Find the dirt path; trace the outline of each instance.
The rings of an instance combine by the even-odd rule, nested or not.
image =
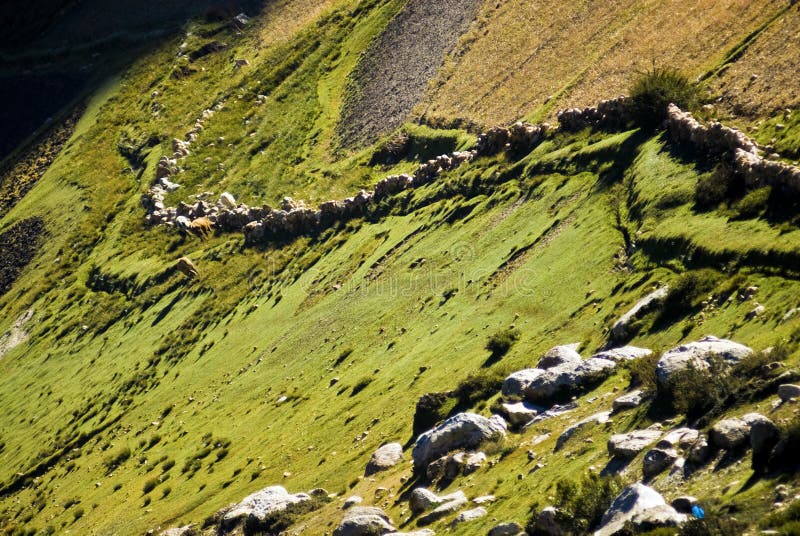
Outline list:
[[[482,0],[444,0],[433,2],[426,0],[409,0],[400,13],[390,22],[385,30],[371,45],[356,67],[348,90],[350,94],[345,104],[338,130],[343,147],[351,147],[370,142],[401,125],[415,106],[422,98],[429,82],[437,73],[447,54],[451,52],[476,15]]]

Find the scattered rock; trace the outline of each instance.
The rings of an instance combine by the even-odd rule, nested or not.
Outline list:
[[[415,488],[411,493],[409,500],[409,507],[413,514],[418,514],[428,510],[441,503],[441,500],[438,495],[426,488]]]
[[[613,412],[617,412],[638,407],[643,402],[643,394],[641,390],[635,390],[619,397],[613,401],[612,406]]]
[[[537,364],[537,369],[541,369],[545,370],[562,365],[578,365],[583,359],[577,351],[578,343],[572,344],[557,346],[547,351]]]
[[[570,527],[566,524],[567,518],[565,514],[555,507],[550,506],[543,509],[537,517],[535,525],[536,533],[546,536],[566,536],[571,533]]]
[[[343,505],[343,509],[347,509],[357,505],[364,501],[363,500],[361,496],[356,495],[354,495],[346,499]]]
[[[663,449],[661,448],[654,448],[647,452],[643,459],[643,473],[646,478],[650,478],[660,473],[672,465],[678,458],[678,454],[676,450],[672,448]]]
[[[482,466],[486,461],[486,455],[482,452],[473,453],[457,452],[442,457],[430,463],[427,468],[426,473],[427,478],[432,481],[444,478],[444,479],[451,480],[461,475],[465,476],[474,472]]]
[[[610,456],[614,456],[626,459],[631,459],[638,455],[644,448],[658,440],[662,433],[659,429],[643,429],[624,434],[616,434],[612,435],[607,444],[608,452]]]
[[[427,525],[458,511],[468,503],[466,496],[465,497],[462,491],[458,497],[458,491],[453,498],[444,502],[431,511],[419,518],[418,523],[421,526]]]
[[[412,456],[415,468],[422,469],[432,460],[458,448],[473,448],[479,446],[482,442],[505,437],[507,425],[501,417],[495,415],[488,419],[482,416],[471,413],[460,413],[448,419],[435,428],[419,436],[412,451]]]
[[[332,536],[371,536],[388,534],[396,531],[389,518],[381,508],[371,507],[353,507],[346,512],[342,521],[334,531]]]
[[[698,464],[702,464],[707,461],[711,453],[711,448],[707,440],[704,436],[698,437],[698,439],[690,449],[688,455],[688,460],[693,463]]]
[[[365,474],[367,476],[386,470],[400,463],[403,459],[402,445],[398,443],[390,443],[382,446],[373,453],[366,467]]]
[[[511,522],[507,523],[503,523],[499,524],[494,527],[489,531],[488,536],[518,536],[524,533],[523,527],[517,523]]]
[[[532,421],[539,413],[544,411],[544,408],[522,401],[523,402],[511,403],[503,403],[502,408],[510,424],[514,426],[523,426]]]
[[[778,387],[777,395],[780,399],[785,402],[796,398],[800,398],[800,386],[792,384],[783,384]]]
[[[460,524],[467,522],[473,521],[483,517],[487,515],[488,513],[486,509],[482,507],[479,507],[459,513],[455,518],[452,523],[452,527],[454,528]]]
[[[482,496],[474,498],[472,502],[479,505],[493,503],[496,499],[497,498],[493,495],[485,495],[487,496]]]
[[[698,430],[686,427],[681,427],[672,430],[668,433],[655,445],[660,448],[667,448],[678,447],[682,449],[687,449],[693,446],[700,436],[700,432]]]
[[[737,449],[745,445],[748,441],[750,432],[750,428],[746,422],[739,418],[729,418],[717,422],[712,428],[710,432],[710,437],[712,444],[722,449],[729,450]]]
[[[650,529],[661,526],[673,527],[678,526],[686,521],[686,515],[680,514],[667,504],[662,496],[655,490],[643,484],[637,483],[624,489],[604,514],[599,528],[593,536],[612,536],[621,532],[628,522],[635,529],[645,528]]]
[[[753,350],[743,345],[728,340],[707,336],[698,341],[685,344],[670,350],[663,354],[657,363],[656,373],[658,380],[662,385],[666,385],[675,373],[685,370],[692,364],[697,370],[709,368],[711,359],[718,356],[727,364],[734,364],[751,355]]]

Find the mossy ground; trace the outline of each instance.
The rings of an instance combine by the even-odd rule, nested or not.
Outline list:
[[[28,307],[34,309],[29,341],[0,360],[0,410],[3,415],[0,514],[5,531],[52,528],[59,533],[140,534],[151,528],[199,522],[222,507],[268,485],[281,484],[296,492],[322,487],[341,496],[357,493],[385,507],[398,524],[406,518],[401,477],[412,475],[408,463],[368,480],[359,478],[372,451],[384,441],[410,441],[414,405],[421,394],[452,389],[471,373],[503,373],[532,365],[552,345],[579,342],[585,355],[606,344],[609,325],[656,283],[673,283],[685,270],[703,267],[719,272],[719,289],[730,281],[759,287],[757,298],[768,313],[754,320],[744,320],[754,303],[734,300],[713,309],[686,310],[666,326],[645,318],[633,343],[659,350],[711,332],[762,349],[795,332],[800,318],[782,318],[798,302],[796,253],[800,236],[792,224],[763,218],[731,219],[723,211],[698,211],[692,196],[697,180],[709,171],[656,134],[587,132],[552,137],[522,159],[483,158],[447,174],[433,184],[401,194],[383,216],[349,222],[315,236],[260,248],[245,248],[240,234],[221,235],[204,243],[144,224],[139,198],[173,137],[182,137],[203,109],[225,97],[226,107],[208,122],[185,165],[174,200],[205,190],[229,190],[248,204],[274,203],[286,194],[313,202],[347,195],[389,173],[412,170],[415,160],[469,145],[469,134],[406,125],[415,140],[413,154],[395,166],[369,167],[373,147],[346,154],[335,148],[334,127],[347,76],[357,58],[392,13],[393,3],[343,1],[321,11],[316,21],[254,51],[261,25],[236,36],[224,28],[213,35],[231,46],[195,62],[196,73],[180,79],[171,77],[181,36],[144,57],[95,96],[63,152],[32,191],[2,219],[2,228],[35,214],[48,226],[47,244],[10,292],[0,298],[0,329],[7,329]],[[495,519],[525,522],[532,507],[549,505],[556,480],[607,464],[605,441],[610,433],[649,423],[645,412],[622,413],[611,423],[582,431],[554,454],[555,439],[568,424],[609,407],[614,395],[629,385],[622,370],[579,401],[579,409],[512,436],[491,455],[503,460],[451,485],[463,487],[469,496],[496,494],[489,517],[452,531],[463,535],[487,531]],[[744,520],[755,520],[770,504],[768,480],[742,490],[751,473],[746,460],[726,467],[711,465],[687,481],[657,480],[665,493],[688,493],[742,509]],[[141,153],[143,168],[123,173],[131,163],[117,150],[123,131],[128,140],[156,138],[159,143]],[[338,500],[300,521],[314,534],[327,532],[341,519]],[[513,325],[521,337],[500,360],[485,349],[490,336]],[[190,282],[170,268],[184,254],[196,261],[202,276]],[[210,22],[194,22],[189,46],[202,46],[200,35],[220,29]],[[733,409],[736,414],[758,408],[780,421],[792,408],[768,413],[769,399]],[[248,56],[252,66],[234,71],[232,58]],[[377,487],[388,487],[395,496],[372,500]],[[474,410],[488,414],[492,399],[478,402]],[[637,478],[640,465],[634,460],[625,478]],[[258,93],[269,97],[263,106],[253,104]],[[533,440],[546,432],[551,436],[534,447]]]

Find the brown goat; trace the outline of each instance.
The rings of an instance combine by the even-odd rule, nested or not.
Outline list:
[[[213,231],[213,222],[208,218],[204,216],[194,220],[190,223],[188,231],[203,240],[205,240],[209,238]]]
[[[186,276],[187,278],[192,279],[198,276],[199,272],[197,268],[191,260],[187,257],[182,257],[176,262],[175,268]]]

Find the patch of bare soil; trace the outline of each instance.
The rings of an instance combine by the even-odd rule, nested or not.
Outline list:
[[[21,272],[34,257],[38,249],[45,227],[44,222],[41,218],[35,217],[20,222],[0,234],[0,296],[9,291]]]
[[[401,125],[415,106],[423,97],[429,81],[436,75],[447,55],[455,48],[459,38],[468,28],[482,2],[478,0],[409,0],[403,9],[387,26],[385,30],[372,44],[360,60],[352,76],[338,131],[343,146],[352,147],[371,142]]]
[[[15,347],[25,342],[28,338],[28,332],[24,329],[26,323],[30,320],[33,315],[33,310],[29,309],[17,319],[9,331],[0,336],[0,358],[1,358]]]

